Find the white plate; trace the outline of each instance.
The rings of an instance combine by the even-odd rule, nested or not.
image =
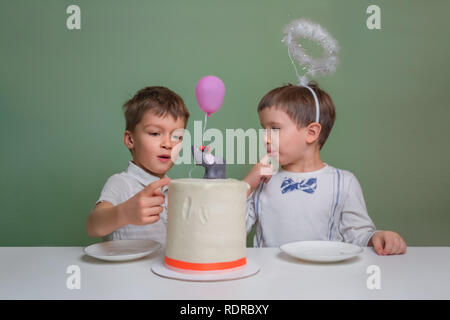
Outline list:
[[[356,256],[363,252],[362,248],[355,245],[342,242],[330,241],[300,241],[283,244],[279,248],[284,252],[294,257],[299,259],[317,262],[334,262],[346,260]]]
[[[167,278],[179,280],[192,281],[203,282],[216,281],[220,281],[233,280],[240,279],[252,276],[259,272],[260,266],[255,263],[247,258],[247,263],[245,267],[234,270],[201,273],[199,272],[192,273],[184,272],[178,272],[172,269],[166,267],[163,260],[161,260],[152,265],[152,271],[156,274],[162,277]]]
[[[84,248],[84,252],[88,255],[95,258],[108,261],[124,261],[137,259],[145,256],[157,250],[161,247],[161,244],[155,241],[149,240],[113,240],[115,241],[110,241],[98,243]]]

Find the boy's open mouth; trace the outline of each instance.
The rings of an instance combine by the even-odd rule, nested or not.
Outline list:
[[[160,155],[159,154],[158,159],[164,162],[169,161],[171,159],[170,155]]]

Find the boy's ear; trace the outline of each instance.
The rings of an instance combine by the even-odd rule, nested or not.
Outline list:
[[[307,126],[306,131],[307,135],[306,140],[307,143],[313,143],[317,140],[318,140],[320,135],[321,129],[321,125],[315,121]]]
[[[130,150],[134,148],[134,143],[133,139],[132,134],[130,131],[126,130],[124,133],[124,143],[129,150],[130,148]]]

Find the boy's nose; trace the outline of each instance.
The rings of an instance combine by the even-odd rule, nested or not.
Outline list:
[[[161,143],[161,146],[165,148],[170,148],[168,149],[172,148],[172,142],[170,136],[165,136],[167,137],[164,137]]]
[[[263,142],[266,144],[270,144],[270,139],[268,133],[268,131],[266,130],[263,138]]]

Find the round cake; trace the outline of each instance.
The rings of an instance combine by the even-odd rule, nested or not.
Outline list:
[[[173,179],[168,186],[168,213],[167,234],[165,250],[165,264],[168,268],[186,271],[207,271],[228,270],[246,266],[246,230],[245,223],[247,191],[250,187],[247,183],[234,179],[189,179]]]

